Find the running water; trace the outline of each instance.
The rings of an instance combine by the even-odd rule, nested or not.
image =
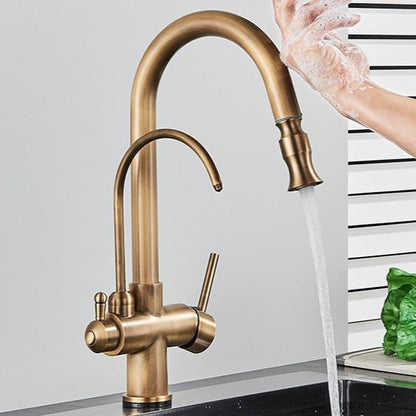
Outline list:
[[[325,345],[330,403],[332,416],[341,416],[340,410],[337,369],[335,347],[335,341],[332,317],[330,307],[329,292],[326,265],[320,228],[317,204],[313,185],[299,190],[302,200],[309,234],[316,277],[321,316]]]

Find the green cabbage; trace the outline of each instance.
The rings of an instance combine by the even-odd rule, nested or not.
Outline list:
[[[409,284],[416,288],[416,274],[412,274],[397,268],[390,268],[387,276],[388,288],[389,292],[394,289],[396,289],[405,284]]]
[[[416,360],[416,288],[412,288],[403,299],[400,305],[400,317],[399,324],[397,328],[397,335],[396,352],[399,357],[408,360]]]
[[[385,355],[391,355],[395,354],[399,357],[406,360],[416,360],[416,274],[411,274],[396,268],[391,268],[387,276],[388,286],[388,295],[386,299],[382,310],[381,317],[386,330],[383,342],[383,347]]]

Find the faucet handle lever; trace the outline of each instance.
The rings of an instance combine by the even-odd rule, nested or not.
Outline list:
[[[198,306],[194,309],[198,317],[195,335],[191,343],[180,347],[194,353],[199,353],[207,349],[214,339],[216,330],[216,326],[214,318],[206,313],[207,306],[219,257],[218,253],[211,253],[210,255],[200,296]]]
[[[95,306],[95,320],[98,321],[104,321],[105,317],[106,303],[107,299],[107,295],[103,292],[99,292],[94,296]]]
[[[206,312],[208,302],[213,282],[218,262],[219,256],[217,253],[210,253],[208,264],[206,270],[205,276],[198,304],[198,310],[203,311],[201,312]]]

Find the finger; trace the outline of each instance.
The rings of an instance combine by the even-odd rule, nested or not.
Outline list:
[[[312,0],[302,6],[298,9],[294,18],[298,27],[307,27],[312,23],[321,15],[327,11],[340,8],[350,3],[352,0]]]
[[[346,11],[334,9],[335,10],[329,10],[322,14],[306,29],[308,37],[313,40],[320,40],[324,39],[328,32],[341,28],[346,27],[350,27],[356,25],[360,20],[360,16],[355,14],[350,13]]]
[[[278,24],[278,10],[280,10],[281,0],[273,0],[273,8],[275,20]]]
[[[312,0],[306,3],[305,3],[303,7],[307,9],[311,9],[315,10],[317,14],[315,15],[317,16],[330,9],[334,9],[342,7],[347,5],[351,3],[352,0]]]
[[[274,13],[276,21],[281,28],[286,25],[291,21],[291,17],[295,14],[295,8],[297,0],[273,0]]]
[[[312,0],[304,5],[304,10],[308,12],[311,23],[319,16],[326,12],[326,11],[341,8],[351,3],[351,0]]]
[[[340,37],[336,32],[331,32],[331,37],[330,35],[329,39],[339,50],[344,51],[353,46],[356,46],[349,42],[348,42]]]
[[[328,40],[345,56],[352,60],[362,68],[369,68],[368,58],[359,46],[351,42],[349,42],[343,39],[335,32],[331,32],[329,35]]]
[[[273,1],[273,6],[274,10],[275,10],[280,7],[281,1],[283,0],[273,0],[272,3]]]
[[[274,5],[275,9],[291,12],[292,12],[295,10],[295,6],[298,0],[273,0]]]
[[[340,36],[334,31],[330,31],[328,32],[327,32],[324,38],[324,40],[328,40],[332,42],[333,44],[339,48],[340,48],[343,46],[341,45],[348,42]]]

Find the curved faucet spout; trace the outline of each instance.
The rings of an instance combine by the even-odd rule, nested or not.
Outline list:
[[[235,43],[245,50],[255,63],[261,74],[266,88],[275,121],[302,115],[301,114],[290,76],[285,65],[281,62],[277,48],[266,34],[254,24],[241,16],[222,11],[209,10],[189,14],[177,20],[165,28],[152,42],[145,53],[136,72],[131,99],[132,125],[132,138],[146,132],[154,121],[154,115],[152,107],[155,103],[158,86],[162,75],[169,61],[178,50],[190,42],[201,37],[214,36],[225,38]]]
[[[239,16],[223,11],[202,11],[185,16],[172,23],[157,36],[146,51],[138,67],[133,84],[131,100],[131,142],[156,127],[156,99],[159,82],[165,68],[172,57],[181,47],[198,38],[209,36],[217,36],[230,40],[244,49],[254,61],[262,76],[266,88],[275,122],[281,132],[281,139],[280,143],[284,159],[289,166],[291,180],[288,190],[295,190],[305,186],[314,185],[322,182],[312,166],[310,146],[306,134],[302,129],[300,123],[302,117],[288,70],[279,58],[279,52],[267,35],[251,22]],[[133,282],[144,284],[151,284],[159,281],[158,270],[156,150],[155,144],[151,144],[140,153],[139,160],[132,163],[132,214]]]
[[[164,138],[177,140],[187,145],[195,152],[202,162],[205,167],[212,185],[216,191],[222,191],[222,182],[218,171],[215,164],[210,156],[203,146],[197,141],[186,133],[177,130],[169,129],[158,129],[150,132],[142,136],[132,144],[124,155],[120,163],[116,176],[114,186],[114,220],[115,242],[116,278],[116,292],[126,292],[125,271],[125,256],[124,233],[124,185],[126,176],[131,163],[137,154],[146,146],[153,141]]]

